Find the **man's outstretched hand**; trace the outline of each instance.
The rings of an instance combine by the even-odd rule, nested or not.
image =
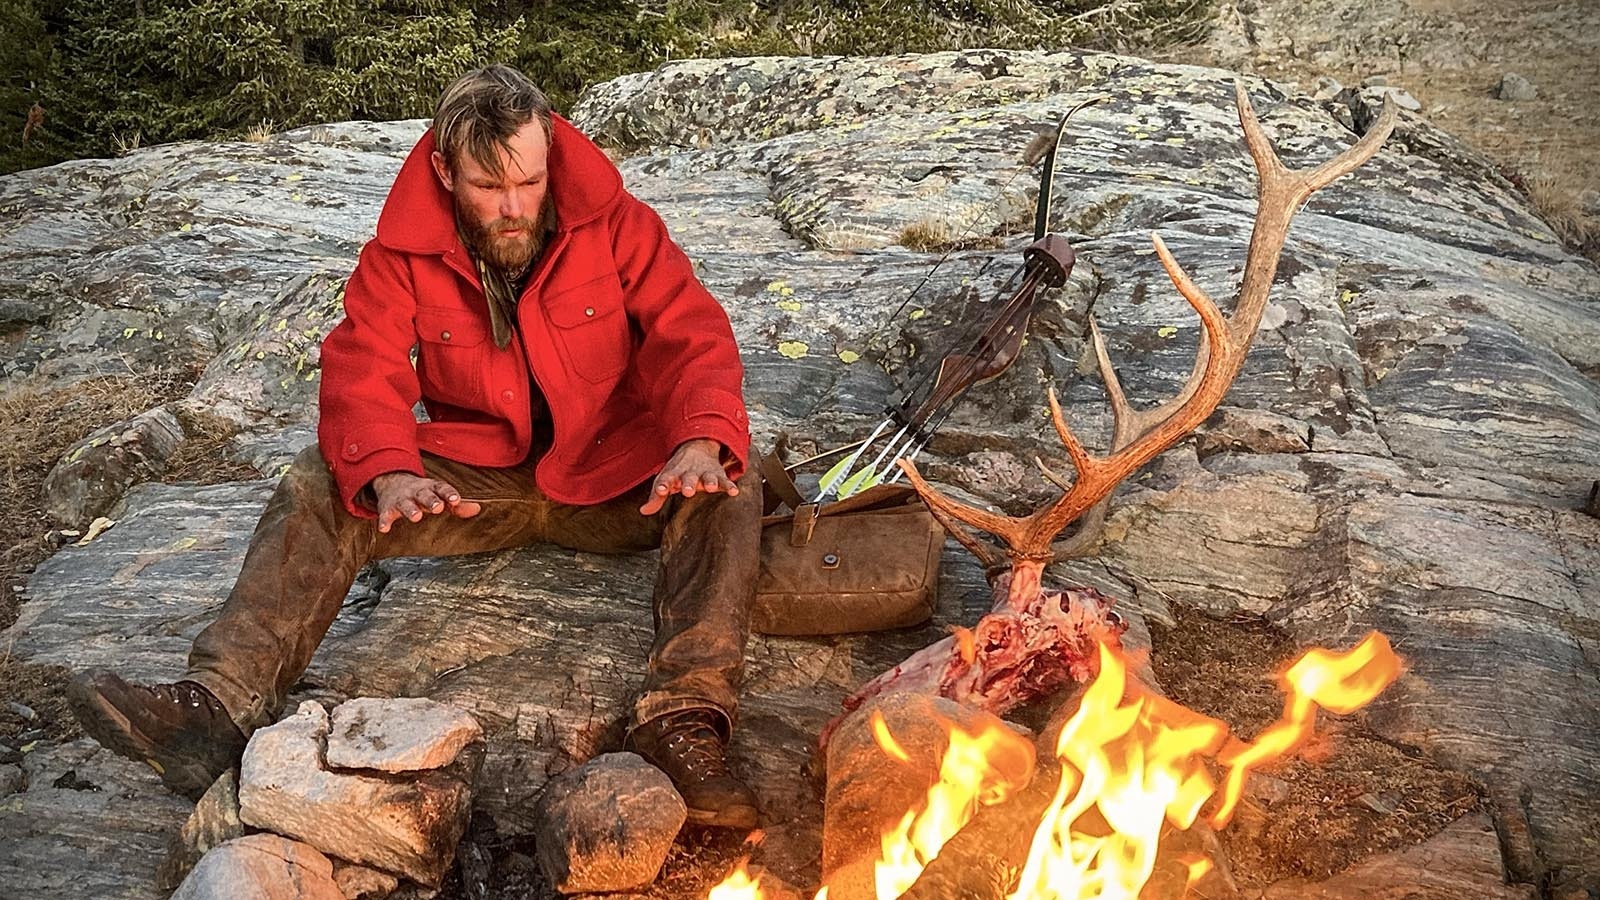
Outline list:
[[[716,441],[708,439],[694,439],[681,444],[655,479],[649,499],[639,509],[645,516],[658,512],[673,493],[680,493],[685,497],[692,497],[697,492],[715,493],[721,491],[735,497],[739,492],[737,486],[730,480],[720,459],[721,445]]]
[[[376,476],[371,483],[376,499],[379,532],[387,533],[393,524],[403,518],[412,522],[420,522],[425,514],[443,514],[446,510],[460,518],[467,518],[480,513],[481,505],[476,502],[462,500],[458,491],[446,482],[419,476],[406,472],[392,472]]]

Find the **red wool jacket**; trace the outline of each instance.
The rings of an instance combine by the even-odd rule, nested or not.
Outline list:
[[[487,302],[471,259],[456,233],[452,199],[431,168],[434,134],[428,131],[406,159],[345,290],[345,318],[322,343],[319,442],[347,509],[357,516],[373,516],[355,497],[376,475],[397,470],[423,475],[419,449],[477,466],[505,467],[526,459],[532,439],[530,391],[536,384],[547,400],[554,427],[554,444],[535,469],[537,485],[559,503],[593,504],[615,497],[660,471],[676,446],[695,437],[717,440],[731,455],[730,478],[745,469],[749,444],[748,421],[741,393],[742,367],[728,317],[703,286],[653,210],[624,190],[617,167],[585,136],[557,115],[548,161],[550,190],[560,224],[518,301],[518,333],[503,351],[491,338]],[[412,409],[420,399],[431,421],[418,423]]]

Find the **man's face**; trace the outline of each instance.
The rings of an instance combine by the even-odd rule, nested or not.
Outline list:
[[[471,249],[491,264],[510,271],[522,270],[542,248],[546,210],[548,141],[542,126],[536,119],[523,126],[509,140],[511,151],[498,147],[502,171],[497,178],[465,152],[452,168],[440,152],[435,151],[431,160],[439,179],[453,195],[458,221]]]

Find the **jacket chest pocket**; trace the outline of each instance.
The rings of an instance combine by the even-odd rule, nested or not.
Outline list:
[[[585,283],[547,296],[542,303],[565,355],[568,368],[587,381],[597,384],[614,380],[626,369],[632,354],[632,339],[628,319],[623,306],[621,285],[616,273],[610,273]]]
[[[466,310],[417,306],[416,325],[419,341],[417,372],[424,396],[457,405],[479,406],[487,393],[487,355],[489,326],[476,315]]]

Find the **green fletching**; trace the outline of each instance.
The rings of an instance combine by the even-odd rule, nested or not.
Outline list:
[[[821,478],[820,484],[824,485],[828,485],[835,482],[842,477],[847,468],[857,457],[853,454],[847,454],[825,472]]]
[[[838,495],[841,500],[859,491],[876,485],[881,478],[868,468],[859,471],[849,477],[838,489]]]

